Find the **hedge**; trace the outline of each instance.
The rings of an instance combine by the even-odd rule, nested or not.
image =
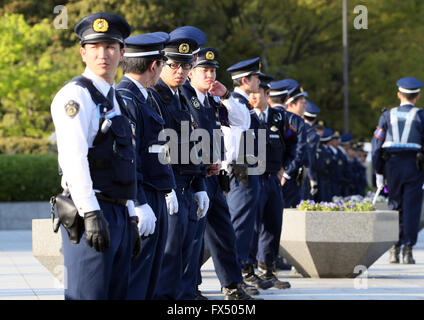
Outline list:
[[[0,155],[0,201],[48,201],[51,196],[61,192],[60,181],[60,177],[58,174],[58,169],[57,154],[32,154],[25,155],[21,154],[11,155]]]
[[[0,154],[45,154],[55,150],[49,139],[50,138],[42,138],[20,137],[0,137]]]

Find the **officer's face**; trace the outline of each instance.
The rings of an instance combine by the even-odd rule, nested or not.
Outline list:
[[[260,87],[258,91],[258,92],[255,93],[253,92],[249,94],[249,97],[255,108],[257,108],[261,110],[265,110],[267,105],[267,96],[268,98],[267,92],[265,92],[264,88]]]
[[[306,109],[306,101],[304,97],[301,97],[295,100],[297,101],[293,103],[294,102],[289,103],[288,108],[290,111],[300,116],[303,116]]]
[[[210,88],[212,84],[216,79],[216,69],[214,68],[202,67],[196,67],[190,71],[189,78],[190,76],[190,82],[192,86],[199,90],[203,92],[205,92],[210,89]]]
[[[260,82],[259,77],[258,75],[252,75],[249,77],[244,78],[246,79],[245,86],[246,84],[246,88],[245,92],[249,94],[253,92],[254,93],[259,91],[259,86]]]
[[[124,50],[120,46],[119,42],[100,42],[98,43],[89,43],[80,48],[80,52],[83,60],[86,64],[88,68],[98,76],[103,79],[107,81],[108,83],[113,84],[115,74],[118,66],[120,62],[123,58]]]
[[[169,59],[163,68],[160,76],[163,81],[171,88],[175,89],[183,85],[185,82],[191,69],[187,69],[182,66],[188,65],[186,63],[182,63],[174,61]]]

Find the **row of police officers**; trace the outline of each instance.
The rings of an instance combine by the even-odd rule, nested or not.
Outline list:
[[[333,189],[331,167],[339,161],[325,139],[338,140],[337,135],[322,126],[321,136],[315,123],[319,108],[305,100],[306,94],[298,82],[291,79],[277,81],[260,72],[260,59],[256,58],[239,62],[227,69],[233,81],[234,88],[232,92],[216,79],[216,70],[219,66],[219,51],[205,46],[207,38],[197,27],[183,26],[169,33],[157,32],[130,36],[131,28],[124,19],[114,14],[99,12],[83,18],[74,28],[81,42],[80,54],[86,66],[82,75],[75,77],[58,92],[50,106],[57,137],[59,167],[62,173],[62,187],[68,192],[77,212],[75,218],[81,226],[77,239],[69,231],[69,223],[64,220],[61,227],[67,280],[65,286],[65,299],[150,299],[174,300],[206,299],[198,289],[202,281],[200,271],[206,251],[211,255],[225,299],[246,300],[269,288],[290,289],[289,282],[279,280],[274,273],[278,255],[283,208],[296,206],[302,199],[315,197],[324,200],[332,194],[359,192],[361,185],[353,186],[356,176],[338,178],[338,189]],[[124,76],[116,86],[114,80],[119,64],[123,68]],[[339,172],[355,157],[341,151],[345,156]]]

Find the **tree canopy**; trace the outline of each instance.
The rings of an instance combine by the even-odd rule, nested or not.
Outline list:
[[[0,4],[0,131],[0,137],[19,136],[40,138],[48,136],[54,129],[50,116],[50,103],[56,93],[66,81],[82,72],[83,66],[78,50],[79,44],[72,28],[83,16],[100,11],[115,13],[127,19],[133,30],[132,34],[160,31],[170,32],[178,26],[187,25],[197,26],[205,32],[208,39],[207,46],[215,47],[220,53],[219,60],[218,79],[231,88],[231,80],[225,69],[238,61],[258,57],[262,59],[262,71],[271,75],[276,79],[291,78],[298,80],[309,94],[309,99],[321,108],[320,118],[324,118],[330,128],[343,130],[342,2],[330,0],[178,0],[140,0],[68,1],[2,0]],[[372,0],[366,1],[350,0],[348,13],[349,57],[349,125],[351,133],[359,140],[370,140],[382,109],[397,106],[396,89],[396,80],[404,76],[413,76],[424,80],[424,62],[422,58],[424,51],[424,2],[419,0]],[[57,15],[54,11],[56,5],[65,5],[69,24],[67,29],[55,29],[53,22]],[[367,29],[355,29],[354,22],[359,14],[354,11],[359,4],[365,6],[367,13]],[[119,72],[116,81],[123,75]]]

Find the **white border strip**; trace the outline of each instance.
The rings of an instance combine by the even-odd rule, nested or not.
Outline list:
[[[404,87],[399,87],[399,91],[405,93],[416,93],[420,92],[420,88],[411,90],[410,89],[402,88]]]
[[[148,52],[136,52],[132,53],[126,52],[124,53],[124,57],[140,57],[156,55],[160,55],[161,52],[159,51],[150,51]]]

